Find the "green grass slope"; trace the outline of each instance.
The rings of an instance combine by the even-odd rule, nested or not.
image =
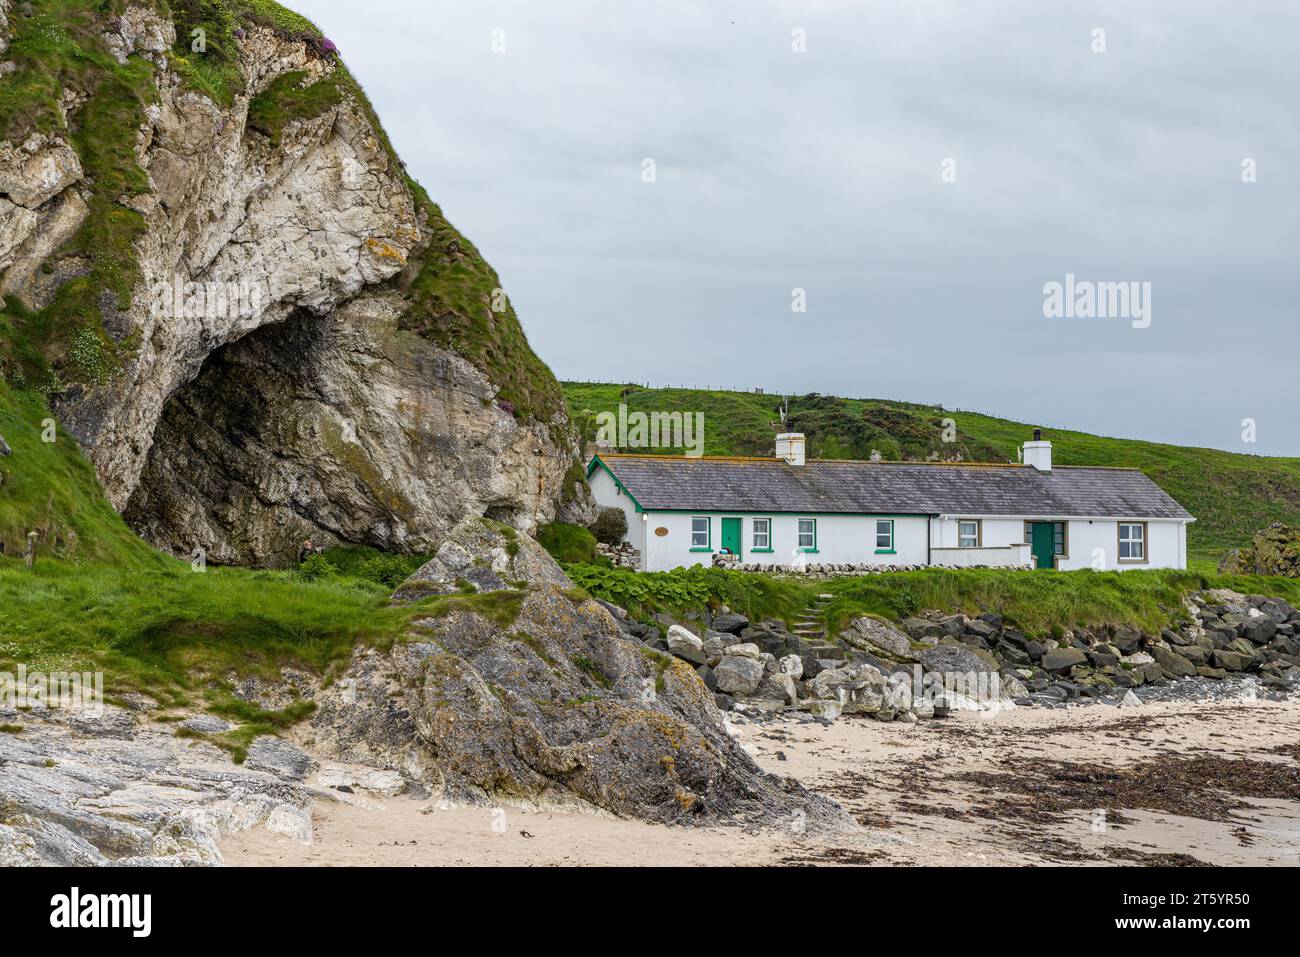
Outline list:
[[[1294,524],[1300,521],[1300,458],[1274,458],[1100,436],[1043,426],[1052,443],[1055,464],[1138,467],[1198,518],[1189,530],[1189,552],[1194,559],[1217,560],[1226,550],[1247,544],[1255,530],[1277,521]],[[1017,446],[1030,437],[1033,425],[976,413],[877,399],[848,399],[815,395],[789,398],[788,430],[806,432],[810,457],[867,459],[874,448],[887,460],[924,459],[933,452],[947,458],[958,450],[967,461],[1015,461]],[[637,386],[567,382],[563,384],[571,416],[589,441],[596,433],[595,415],[626,403],[630,411],[702,411],[705,416],[705,455],[770,455],[775,424],[779,425],[780,396],[742,392],[642,388]],[[956,426],[956,442],[943,442],[944,420],[950,418]]]
[[[23,556],[29,534],[35,532],[36,553],[81,561],[109,562],[125,568],[160,567],[165,559],[133,534],[105,498],[93,468],[73,439],[58,429],[40,393],[14,390],[0,380],[0,432],[13,452],[9,457],[0,457],[0,555],[16,558]]]

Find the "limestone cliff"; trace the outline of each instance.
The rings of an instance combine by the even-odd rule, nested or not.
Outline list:
[[[496,275],[402,169],[363,94],[327,41],[310,23],[265,0],[122,0],[78,3],[0,1],[0,226],[0,368],[11,385],[40,389],[92,460],[111,501],[148,540],[178,554],[202,547],[213,561],[277,565],[295,556],[301,540],[357,542],[396,550],[428,550],[465,513],[485,514],[525,529],[587,501],[575,469],[578,452],[554,377],[530,350]]]

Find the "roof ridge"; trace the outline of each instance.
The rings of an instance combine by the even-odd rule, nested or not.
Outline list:
[[[609,452],[596,451],[594,455],[602,458],[633,459],[652,461],[733,462],[748,462],[777,465],[788,465],[783,459],[766,456],[701,456],[691,457],[675,454],[669,455],[646,453]],[[974,467],[979,468],[1023,468],[1022,463],[973,462],[950,462],[928,461],[840,459],[814,458],[806,460],[805,464],[910,466]]]
[[[815,458],[806,460],[805,464],[905,466],[945,467],[952,468],[1000,468],[1015,469],[1028,468],[1023,463],[1011,462],[889,460],[837,459]],[[674,454],[670,455],[649,453],[596,451],[594,455],[604,458],[637,459],[652,461],[734,462],[780,465],[788,464],[784,460],[766,456],[700,456],[692,457]],[[1141,468],[1133,466],[1083,465],[1055,465],[1054,469],[1125,471],[1143,472]]]
[[[633,458],[654,461],[729,461],[773,463],[777,463],[781,461],[771,457],[721,456],[699,456],[693,457],[674,454],[670,455],[647,453],[604,452],[597,450],[594,455],[603,458]]]

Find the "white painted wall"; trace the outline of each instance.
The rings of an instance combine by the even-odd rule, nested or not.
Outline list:
[[[1005,547],[1022,543],[1024,536],[1024,527],[1023,520],[1019,518],[991,517],[980,518],[972,515],[968,520],[977,520],[981,522],[981,547]],[[968,518],[964,516],[941,516],[932,521],[933,546],[937,548],[959,548],[959,520]]]
[[[878,555],[875,546],[876,516],[862,516],[774,514],[770,515],[718,512],[652,512],[646,524],[646,546],[643,552],[645,570],[666,570],[681,566],[712,564],[712,552],[694,552],[691,548],[692,517],[701,516],[710,518],[713,552],[721,549],[721,520],[725,517],[739,517],[742,523],[742,561],[788,565],[803,559],[810,563],[897,564],[925,564],[927,556],[926,517],[894,517],[894,553]],[[816,519],[817,525],[817,552],[798,552],[798,521],[800,517]],[[770,518],[772,523],[772,552],[753,552],[754,518]],[[668,530],[666,535],[655,534],[660,527]]]
[[[1185,522],[1147,520],[1147,563],[1118,563],[1118,520],[1102,520],[1072,520],[1068,522],[1067,557],[1059,562],[1058,567],[1064,570],[1094,567],[1094,559],[1098,559],[1101,569],[1106,571],[1151,568],[1186,568],[1186,543]]]
[[[1148,561],[1144,563],[1118,563],[1118,526],[1121,520],[1109,519],[1064,519],[1033,516],[1032,521],[1066,521],[1066,554],[1058,561],[1058,569],[1070,570],[1094,567],[1094,549],[1100,549],[1100,559],[1103,570],[1124,570],[1132,568],[1186,568],[1186,524],[1180,521],[1160,520],[1146,520],[1148,540]],[[941,516],[931,523],[934,548],[956,548],[958,541],[958,522],[960,518],[981,518],[981,544],[988,549],[1022,543],[1024,535],[1024,518],[961,516]],[[948,561],[931,553],[935,562]]]
[[[1018,566],[1029,564],[1032,560],[1030,545],[1021,543],[1002,546],[983,546],[975,548],[941,547],[931,549],[931,564],[940,565],[963,567],[985,567]]]
[[[621,491],[608,472],[598,467],[589,478],[589,484],[595,499],[601,507],[617,507],[623,510],[627,519],[628,533],[624,540],[631,542],[634,547],[642,552],[641,570],[645,570],[645,553],[644,540],[646,532],[642,514],[637,511],[635,503]]]

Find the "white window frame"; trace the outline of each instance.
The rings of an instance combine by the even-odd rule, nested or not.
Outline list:
[[[711,516],[691,516],[691,532],[690,547],[692,551],[712,551],[711,538]],[[704,544],[697,544],[697,535],[702,533],[696,529],[696,523],[701,521],[705,523],[703,528]]]
[[[875,553],[888,553],[895,552],[895,522],[891,519],[876,519],[875,524]],[[882,535],[881,526],[887,526],[887,544],[881,545],[881,539]]]
[[[772,518],[753,518],[752,523],[752,551],[772,551],[771,536]]]
[[[1140,522],[1131,521],[1117,523],[1117,562],[1131,564],[1146,564],[1149,560],[1148,537],[1148,527],[1146,522]],[[1126,558],[1123,554],[1125,544],[1129,545],[1129,554]],[[1134,556],[1134,545],[1139,554]],[[1136,536],[1132,533],[1134,529],[1138,530]],[[1129,533],[1128,537],[1124,534],[1127,529]]]
[[[801,551],[808,552],[817,552],[817,520],[814,518],[799,518],[796,522],[796,538],[797,546]],[[803,544],[805,534],[803,529],[804,523],[810,523],[812,544],[807,546]]]
[[[957,521],[958,541],[958,548],[979,548],[981,543],[981,529],[979,520],[964,520],[960,519]],[[972,534],[968,536],[963,533],[963,526],[969,526],[973,528]],[[966,543],[969,538],[969,544]]]

